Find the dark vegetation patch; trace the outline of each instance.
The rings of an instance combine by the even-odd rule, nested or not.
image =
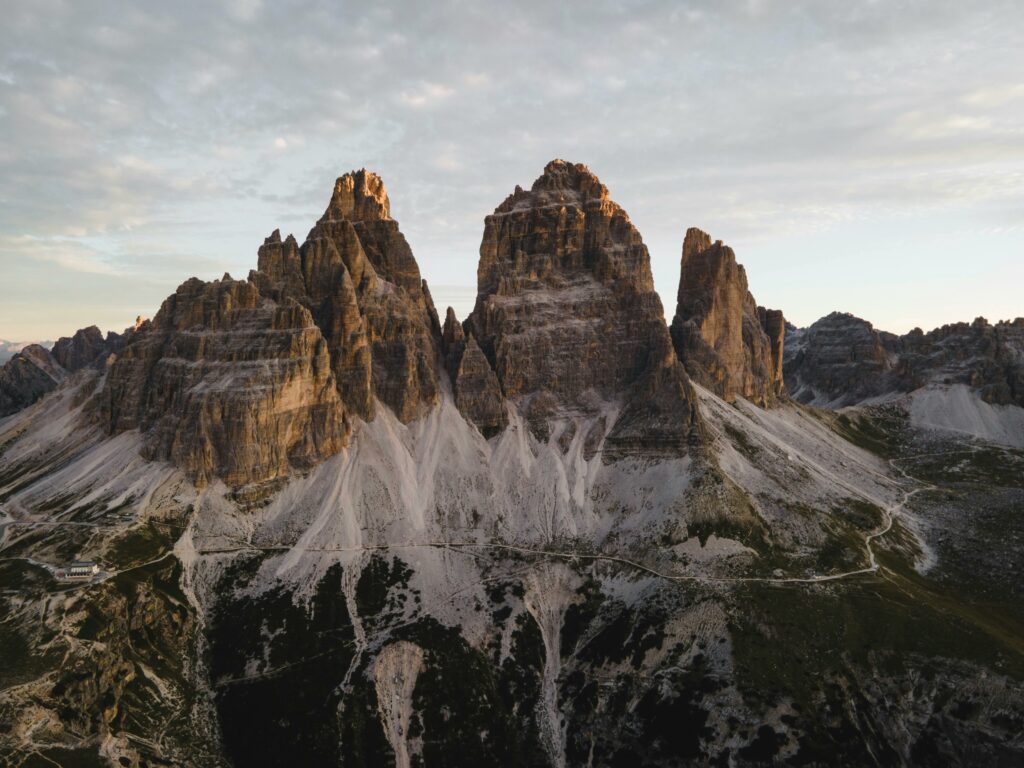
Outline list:
[[[402,560],[396,557],[389,561],[383,557],[375,554],[370,559],[359,578],[356,589],[356,599],[359,615],[368,627],[382,625],[399,618],[404,615],[406,603],[410,598],[410,592],[407,587],[413,572]]]
[[[425,649],[425,667],[417,681],[413,704],[419,718],[423,742],[422,765],[456,768],[496,765],[515,767],[545,765],[547,761],[537,740],[534,718],[535,687],[516,688],[525,698],[510,702],[503,697],[529,672],[536,677],[536,647],[536,638],[531,640],[525,624],[520,642],[524,651],[524,670],[516,671],[513,681],[505,677],[507,670],[498,670],[484,654],[468,645],[457,629],[442,626],[432,618],[423,618],[415,624],[396,630],[393,637],[413,642]]]
[[[73,748],[51,747],[39,751],[39,755],[31,755],[23,762],[19,764],[25,768],[52,768],[56,765],[66,768],[106,768],[110,764],[99,755],[98,748]]]
[[[177,526],[149,521],[128,528],[111,540],[104,551],[103,558],[114,569],[122,569],[140,565],[156,558],[171,549],[183,530]]]
[[[986,444],[949,440],[934,439],[922,446],[924,450],[916,451],[907,459],[898,461],[899,465],[916,478],[941,485],[974,484],[1024,489],[1024,451]]]
[[[957,603],[929,587],[925,579],[891,575],[886,579],[871,579],[834,586],[792,589],[752,583],[736,590],[730,628],[735,656],[736,682],[748,706],[756,713],[790,700],[799,716],[799,753],[791,762],[797,765],[834,764],[835,755],[842,755],[846,765],[900,763],[886,718],[884,702],[875,700],[879,684],[866,685],[867,681],[916,679],[935,680],[939,669],[966,662],[1020,679],[1024,672],[1024,645],[1020,638],[967,605]],[[958,684],[951,678],[951,690]]]
[[[831,424],[832,429],[848,441],[883,458],[894,458],[904,453],[910,438],[907,415],[899,406],[878,406],[873,408],[846,412],[837,414]],[[814,415],[822,419],[821,413],[813,409],[809,410]]]
[[[214,609],[209,630],[209,665],[226,753],[236,765],[338,765],[342,759],[338,710],[341,698],[340,685],[352,660],[353,633],[341,586],[342,568],[336,564],[322,577],[308,606],[296,602],[292,593],[281,586],[258,596],[232,597],[229,591]],[[224,585],[244,584],[259,565],[255,560],[243,562],[225,577]],[[358,755],[372,765],[382,755]],[[373,724],[367,722],[367,734]]]
[[[669,608],[659,595],[630,608],[608,597],[583,633],[574,658],[565,660],[568,670],[561,688],[563,708],[571,713],[567,734],[566,754],[569,765],[677,766],[717,764],[714,743],[716,734],[709,721],[716,695],[728,685],[711,670],[704,652],[691,653],[691,644],[684,641],[665,649],[664,619]],[[666,654],[653,669],[645,657],[651,648],[662,648]]]

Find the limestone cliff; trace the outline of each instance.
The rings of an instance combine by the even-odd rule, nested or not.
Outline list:
[[[187,281],[167,300],[151,324],[143,325],[114,361],[99,399],[104,425],[112,432],[138,428],[146,433],[145,456],[173,461],[202,486],[216,478],[259,497],[292,472],[308,469],[345,446],[353,418],[373,419],[377,399],[407,423],[437,402],[440,330],[433,304],[408,245],[390,214],[390,203],[380,178],[364,170],[337,179],[330,204],[301,247],[291,235],[284,239],[275,230],[258,251],[258,269],[247,280]]]
[[[672,323],[671,332],[676,352],[693,379],[729,402],[739,396],[765,407],[774,403],[784,394],[782,369],[784,338],[784,322],[781,311],[759,308],[749,290],[745,270],[737,262],[733,250],[719,241],[712,242],[709,234],[691,227],[686,234],[683,246],[676,314]]]
[[[329,348],[308,310],[294,301],[279,304],[261,297],[255,283],[226,278],[208,283],[192,277],[167,299],[151,323],[145,324],[112,364],[98,404],[109,429],[114,432],[137,428],[145,432],[144,457],[169,461],[184,469],[200,487],[218,477],[234,487],[249,486],[257,493],[295,470],[308,468],[344,447],[349,428],[332,371]]]
[[[504,397],[512,400],[529,415],[595,411],[601,401],[624,401],[625,405],[607,438],[607,456],[645,452],[682,453],[698,420],[688,380],[673,351],[660,300],[653,287],[648,250],[623,209],[609,198],[608,191],[586,166],[556,160],[549,163],[529,191],[518,188],[486,219],[478,270],[478,293],[475,307],[466,325],[493,369]]]
[[[413,255],[395,220],[390,218],[390,203],[381,178],[363,169],[338,178],[326,212],[309,233],[301,248],[290,235],[283,243],[277,230],[267,239],[259,255],[259,271],[251,277],[264,294],[278,300],[291,297],[309,309],[327,341],[339,390],[348,409],[364,419],[372,418],[374,395],[391,408],[404,423],[423,413],[439,399],[437,363],[440,330],[434,306]]]

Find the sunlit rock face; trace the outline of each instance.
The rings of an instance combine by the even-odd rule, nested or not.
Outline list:
[[[193,278],[182,285],[162,306],[154,319],[111,365],[104,390],[99,395],[101,409],[112,432],[138,428],[145,433],[143,452],[147,458],[171,460],[201,486],[218,477],[232,486],[271,484],[297,469],[309,468],[342,448],[350,430],[335,382],[327,344],[307,309],[292,301],[280,305],[261,297],[255,284],[226,278],[209,283]]]
[[[478,271],[478,294],[475,308],[466,325],[497,376],[503,396],[542,422],[562,412],[595,413],[602,402],[622,400],[626,403],[608,434],[608,455],[649,451],[682,453],[698,421],[688,380],[673,351],[660,300],[653,287],[648,250],[623,209],[610,198],[608,191],[586,166],[556,160],[549,163],[529,191],[518,187],[485,221]]]
[[[347,407],[364,419],[373,417],[373,396],[387,405],[406,423],[435,405],[439,397],[437,361],[440,329],[433,303],[411,251],[395,220],[390,218],[390,203],[382,181],[376,174],[362,170],[338,178],[326,212],[309,233],[301,247],[290,237],[282,243],[278,232],[273,233],[260,251],[259,272],[252,277],[264,293],[278,300],[291,297],[310,309],[329,346],[338,386]]]
[[[785,324],[781,311],[759,307],[749,291],[745,269],[737,263],[733,250],[719,241],[712,242],[708,234],[696,228],[689,228],[684,239],[676,313],[671,328],[676,351],[692,378],[729,402],[741,397],[763,406],[774,404],[784,392],[782,369]]]
[[[138,428],[146,433],[144,452],[148,458],[172,460],[201,485],[217,478],[261,496],[293,472],[306,470],[339,451],[347,442],[354,419],[373,419],[377,400],[387,406],[405,423],[427,412],[439,398],[440,329],[431,298],[405,239],[390,216],[389,200],[379,177],[363,170],[339,177],[328,208],[302,245],[275,230],[259,250],[258,267],[247,280],[187,281],[165,303],[152,323],[143,325],[113,362],[99,402],[104,425],[112,432]]]

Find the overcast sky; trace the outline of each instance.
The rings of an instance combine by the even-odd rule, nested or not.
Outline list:
[[[656,283],[672,314],[685,227],[697,225],[734,246],[757,299],[802,326],[835,309],[854,312],[893,332],[985,316],[992,320],[1024,315],[1024,2],[753,0],[746,2],[259,2],[102,3],[85,0],[5,0],[0,35],[0,339],[50,339],[89,324],[120,330],[141,313],[151,317],[164,297],[189,276],[246,275],[265,236],[277,227],[302,239],[327,204],[335,177],[363,165],[383,175],[393,207],[441,310],[451,302],[462,316],[471,308],[483,218],[518,184],[527,186],[555,156],[588,164],[628,212],[651,249]]]

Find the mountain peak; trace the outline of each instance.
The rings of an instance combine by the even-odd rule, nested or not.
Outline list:
[[[732,249],[698,228],[692,227],[687,230],[683,244],[676,313],[672,325],[672,335],[677,355],[684,363],[691,377],[727,401],[742,397],[762,405],[774,403],[782,394],[782,363],[784,340],[784,319],[780,311],[760,308],[749,291],[745,270],[737,261]]]
[[[493,212],[498,215],[528,208],[542,207],[550,205],[572,205],[581,206],[593,201],[604,202],[609,200],[609,191],[588,167],[581,163],[573,163],[560,159],[554,159],[546,165],[542,174],[534,182],[528,191],[517,185],[514,192]]]
[[[347,220],[353,222],[390,220],[390,204],[386,189],[380,176],[364,168],[357,171],[352,171],[340,177],[336,181],[330,203],[321,221]]]

